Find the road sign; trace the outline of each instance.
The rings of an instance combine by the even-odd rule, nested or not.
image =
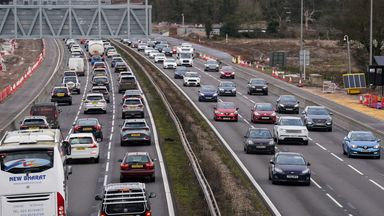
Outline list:
[[[303,49],[305,50],[300,50],[300,66],[303,66],[305,62],[306,67],[307,66],[311,65],[310,64],[310,52],[311,51],[307,50]]]

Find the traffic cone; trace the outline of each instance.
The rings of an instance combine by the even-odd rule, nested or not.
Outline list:
[[[292,83],[292,77],[290,75],[288,82],[291,83]]]
[[[283,74],[282,79],[285,80],[285,74]]]
[[[299,87],[303,87],[304,85],[301,79],[299,79],[299,82],[297,86]]]

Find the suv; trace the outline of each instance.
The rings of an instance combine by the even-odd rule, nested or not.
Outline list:
[[[315,129],[324,129],[328,131],[332,131],[332,116],[331,118],[332,113],[329,112],[325,107],[321,106],[307,106],[303,112],[302,113],[302,118],[304,123],[308,129],[308,130]]]
[[[93,87],[94,86],[105,86],[108,90],[110,89],[109,86],[109,80],[107,76],[95,76],[92,80]]]
[[[30,115],[33,116],[45,116],[51,128],[60,128],[58,118],[59,120],[59,113],[62,112],[60,111],[55,103],[41,103],[37,104],[33,104],[30,110]]]
[[[120,77],[118,81],[118,92],[121,93],[127,91],[125,90],[136,89],[138,88],[136,78],[135,76],[128,76],[124,75]]]
[[[107,113],[107,104],[103,96],[103,94],[99,93],[89,93],[91,94],[87,94],[86,98],[84,101],[84,114],[86,114],[90,111],[102,111],[104,114]]]
[[[127,65],[126,62],[116,62],[114,66],[114,72],[117,73],[123,71],[127,71],[129,70]]]
[[[27,116],[21,121],[20,122],[20,130],[31,129],[49,129],[49,124],[45,116]]]
[[[51,102],[62,103],[66,103],[70,105],[72,105],[72,99],[70,91],[67,86],[64,86],[60,87],[54,87],[54,88],[51,94]]]
[[[129,99],[125,99],[122,105],[122,117],[123,119],[127,118],[127,116],[135,118],[144,118],[144,106],[141,100],[142,99],[136,98],[127,98]]]
[[[100,215],[106,215],[104,216],[115,215],[130,215],[145,216],[152,215],[151,210],[149,199],[151,198],[155,198],[157,194],[153,193],[147,194],[145,184],[136,182],[129,183],[117,183],[107,184],[104,188],[103,195],[96,195],[95,200],[101,201]]]
[[[75,93],[80,94],[81,90],[80,91],[81,87],[80,82],[77,76],[64,76],[63,79],[62,84],[68,87],[71,92],[77,92]]]
[[[295,144],[297,143],[301,143],[305,145],[308,145],[308,140],[309,140],[308,136],[308,131],[304,124],[303,123],[300,117],[281,116],[276,123],[273,130],[275,139],[276,139],[277,144],[281,144],[283,142],[290,142]]]

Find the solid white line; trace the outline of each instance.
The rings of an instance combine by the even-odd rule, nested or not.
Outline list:
[[[326,194],[335,204],[336,202],[336,206],[337,205],[341,208],[343,208],[343,206],[335,199],[329,194],[328,193]]]
[[[249,101],[255,104],[256,102],[252,100]]]
[[[373,180],[371,179],[368,180],[370,181],[382,190],[384,191],[384,187],[379,184]]]
[[[327,151],[327,149],[320,144],[319,143],[315,143],[315,144],[324,150]]]
[[[109,170],[109,161],[107,161],[105,171],[106,172],[110,171]]]
[[[348,166],[349,167],[358,173],[358,174],[363,175],[364,175],[364,174],[351,165],[349,163]]]
[[[320,189],[322,188],[313,178],[309,179]]]
[[[314,140],[310,137],[307,138],[311,141],[312,141]]]
[[[341,161],[345,161],[344,160],[333,153],[329,153],[336,158]]]
[[[250,122],[244,118],[243,121],[250,125]]]

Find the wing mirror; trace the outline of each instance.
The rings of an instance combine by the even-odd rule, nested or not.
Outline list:
[[[102,200],[102,197],[100,195],[96,195],[95,198],[95,200],[100,201]]]
[[[310,162],[307,162],[307,166],[310,166],[311,165]]]
[[[72,175],[72,166],[67,166],[67,173],[68,175]]]
[[[239,110],[238,106],[236,109],[237,110]]]
[[[118,163],[119,161],[120,163],[124,161],[122,159],[118,159]]]
[[[332,111],[331,113],[330,111],[329,115],[333,115]]]
[[[214,106],[214,110],[218,109],[216,108],[218,107]]]
[[[275,164],[273,160],[272,161],[271,159],[269,163],[271,164]]]
[[[302,114],[305,115],[307,113],[304,111],[302,111]]]
[[[381,141],[381,139],[377,139],[377,142],[380,143]]]
[[[152,192],[151,192],[149,196],[149,198],[156,198],[156,193]]]
[[[63,141],[62,144],[62,149],[65,155],[71,155],[71,146],[69,142],[67,141]]]
[[[244,135],[244,138],[248,138],[248,136],[246,135]]]

